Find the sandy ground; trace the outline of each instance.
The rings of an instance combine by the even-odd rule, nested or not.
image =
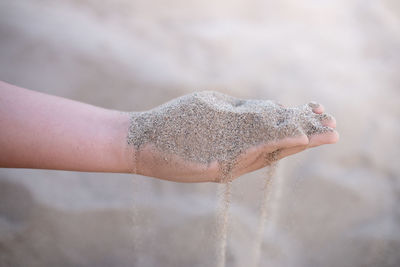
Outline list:
[[[198,90],[212,89],[239,97],[275,99],[287,105],[298,105],[314,100],[321,102],[336,117],[341,138],[338,144],[314,149],[282,161],[274,182],[262,252],[262,266],[400,266],[400,260],[400,137],[400,75],[400,4],[394,0],[376,1],[348,0],[326,1],[273,1],[241,0],[200,1],[119,0],[115,1],[73,0],[54,1],[44,0],[0,1],[0,79],[25,87],[110,108],[129,111],[148,109],[180,95]],[[216,184],[177,184],[140,176],[31,170],[1,169],[0,174],[0,266],[213,266],[215,262],[215,230]],[[234,183],[231,224],[227,255],[228,266],[247,266],[257,226],[258,210],[265,169],[245,176]]]

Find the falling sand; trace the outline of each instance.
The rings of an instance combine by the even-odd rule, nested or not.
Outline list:
[[[216,256],[217,262],[217,267],[225,267],[226,257],[227,236],[228,230],[229,212],[229,208],[231,200],[232,181],[229,181],[225,184],[221,184],[218,193],[218,201],[217,224],[217,237],[219,241],[217,244]]]
[[[271,191],[272,187],[271,184],[277,167],[277,163],[275,162],[268,167],[264,182],[263,193],[262,200],[261,200],[259,220],[253,249],[252,260],[252,264],[249,266],[258,267],[260,260],[262,243],[264,237],[265,227],[267,220],[268,213],[269,211],[267,206]]]
[[[217,253],[217,267],[225,266],[225,259],[231,188],[231,182],[234,174],[241,166],[240,156],[250,149],[265,144],[280,140],[286,137],[293,137],[303,135],[310,136],[314,134],[332,131],[329,127],[321,125],[323,121],[329,119],[329,115],[323,114],[316,114],[311,110],[317,106],[313,103],[294,108],[287,108],[272,101],[264,100],[247,100],[239,99],[216,92],[205,91],[194,93],[180,97],[149,111],[131,113],[131,123],[127,139],[128,144],[133,146],[135,150],[135,160],[147,144],[151,145],[160,153],[171,168],[184,168],[184,162],[202,165],[206,175],[208,165],[218,162],[219,174],[215,181],[226,184],[224,193],[220,195],[220,205],[217,224],[219,241]],[[264,155],[264,159],[268,165],[279,157],[279,149],[271,153]],[[261,211],[261,224],[265,223],[266,216]],[[134,168],[137,173],[142,174],[141,170],[136,163]],[[177,166],[176,157],[183,160]],[[259,231],[262,235],[263,226],[259,226]],[[153,167],[156,168],[156,162]]]

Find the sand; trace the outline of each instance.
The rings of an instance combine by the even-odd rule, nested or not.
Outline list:
[[[217,237],[216,264],[217,267],[224,267],[226,264],[226,255],[227,239],[229,220],[229,209],[231,201],[232,187],[232,182],[230,181],[225,184],[221,184],[218,191],[218,203],[217,212],[216,235]]]
[[[220,163],[221,173],[220,181],[225,182],[239,155],[251,147],[287,137],[297,136],[304,133],[309,136],[315,133],[331,131],[329,127],[322,126],[321,121],[327,119],[328,114],[314,114],[311,109],[317,104],[311,103],[295,108],[286,108],[272,101],[264,100],[243,100],[219,93],[210,91],[204,91],[183,96],[149,111],[131,113],[131,124],[128,136],[128,144],[133,145],[138,152],[144,144],[152,144],[168,158],[168,155],[176,155],[187,161],[206,164],[216,161]]]
[[[265,176],[263,191],[263,195],[261,200],[259,220],[254,244],[252,256],[252,264],[249,266],[258,267],[260,264],[260,258],[261,254],[262,242],[264,238],[265,226],[267,221],[269,209],[268,211],[268,202],[272,188],[271,184],[275,174],[277,166],[277,163],[275,162],[268,167],[267,172]]]
[[[219,194],[217,218],[217,267],[225,267],[230,200],[231,196],[232,168],[241,163],[236,160],[242,153],[252,147],[288,137],[298,136],[304,134],[308,136],[318,133],[332,131],[332,129],[321,124],[322,120],[326,120],[330,117],[325,114],[316,114],[311,110],[319,105],[313,102],[296,108],[286,108],[275,102],[267,100],[248,100],[240,99],[212,91],[204,91],[183,96],[149,111],[131,113],[131,123],[128,136],[128,144],[134,146],[136,153],[146,144],[154,145],[167,158],[171,155],[177,156],[188,162],[193,162],[201,164],[209,164],[215,161],[219,163],[220,171],[220,177],[216,177],[216,181],[226,183],[223,192]],[[266,209],[267,183],[264,189],[264,196],[261,207],[259,225],[253,253],[253,264],[257,267],[260,255],[262,239],[267,216]],[[279,149],[265,157],[266,165],[277,160]],[[265,178],[268,183],[271,178],[272,173]],[[132,159],[138,158],[135,153]],[[136,165],[132,168],[136,171]]]

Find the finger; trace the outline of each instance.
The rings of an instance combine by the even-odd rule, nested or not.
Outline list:
[[[326,114],[320,114],[316,115],[318,119],[324,127],[325,126],[335,129],[333,128],[336,128],[336,119],[332,116],[330,114]]]
[[[339,135],[337,131],[333,129],[329,128],[329,131],[325,132],[326,133],[317,134],[310,136],[310,141],[308,146],[309,148],[319,146],[325,144],[332,144],[336,143],[339,139]]]
[[[271,153],[279,149],[283,149],[293,147],[302,146],[308,145],[309,141],[308,137],[304,134],[303,134],[296,136],[292,137],[288,137],[275,141],[256,147],[256,150],[258,150],[263,153]]]
[[[324,111],[325,110],[323,105],[318,103],[314,101],[313,101],[308,104],[309,106],[310,107],[311,107],[313,112],[318,114],[322,114]]]
[[[279,149],[270,153],[267,152],[261,153],[256,157],[253,157],[252,161],[245,164],[237,165],[237,171],[236,173],[237,177],[238,177],[246,173],[254,171],[269,165],[274,162],[279,160],[285,157],[293,154],[298,153],[306,149],[308,145],[301,144],[303,145],[283,149]]]
[[[281,150],[278,154],[277,152],[277,160],[280,160],[291,155],[304,151],[307,147],[308,146],[296,146],[298,147],[294,147]]]

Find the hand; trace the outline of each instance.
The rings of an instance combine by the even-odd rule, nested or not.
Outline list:
[[[324,113],[324,106],[313,103],[296,108],[287,108],[269,101],[246,101],[218,94],[211,96],[212,104],[208,94],[216,94],[211,92],[206,92],[206,105],[203,105],[202,95],[190,95],[174,101],[148,112],[133,114],[133,122],[131,128],[131,138],[141,139],[144,144],[136,146],[134,154],[135,172],[143,175],[180,182],[225,182],[230,179],[234,179],[244,174],[264,167],[276,161],[309,148],[325,144],[331,144],[337,142],[339,134],[335,131],[336,123],[334,118]],[[256,134],[245,143],[240,143],[246,149],[233,160],[228,162],[215,159],[211,161],[203,162],[192,160],[196,157],[206,159],[208,150],[212,153],[219,153],[213,150],[213,144],[224,143],[220,138],[232,138],[232,134],[226,135],[228,131],[239,128],[246,132],[247,126],[257,133],[262,132],[266,135],[282,136],[278,139],[263,142]],[[223,134],[219,135],[211,128],[215,127],[215,120],[221,116],[221,108],[228,101],[233,108],[224,113],[224,119],[231,123],[225,127],[219,125],[218,132]],[[215,137],[209,148],[206,143],[200,143],[195,146],[189,142],[193,140],[207,140],[208,136],[200,136],[211,133]],[[237,109],[246,109],[246,105],[251,107],[247,110],[254,110],[251,114],[247,112],[244,119],[234,120],[238,115]],[[285,127],[272,127],[269,119],[274,122],[284,123]],[[162,137],[172,129],[176,130],[168,134],[175,136],[171,139]],[[257,115],[264,116],[265,123],[259,123]],[[200,147],[207,147],[206,151],[201,151]],[[187,111],[183,119],[180,116]],[[257,123],[251,122],[254,117]],[[238,140],[234,135],[232,140]],[[200,130],[208,127],[207,131]],[[196,123],[187,123],[191,121],[196,121]],[[164,122],[159,125],[155,122]],[[149,131],[153,133],[146,136]],[[135,127],[142,128],[138,131]],[[136,122],[141,121],[140,126]],[[233,123],[239,123],[236,127]],[[188,147],[192,148],[185,152]],[[254,129],[254,125],[259,128]],[[134,139],[131,143],[136,143]],[[195,147],[199,148],[196,152]],[[198,121],[201,116],[201,122]],[[172,145],[173,149],[169,150]],[[186,153],[184,157],[182,153]]]

